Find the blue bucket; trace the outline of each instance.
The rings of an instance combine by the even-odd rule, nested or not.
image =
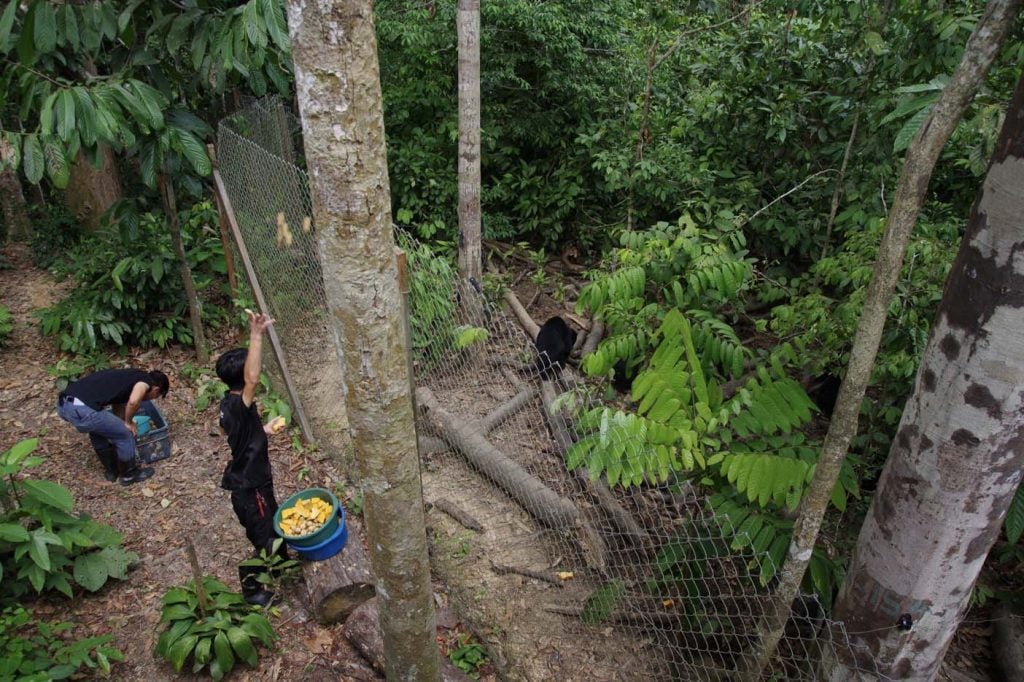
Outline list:
[[[329,558],[340,552],[347,542],[348,533],[344,510],[339,504],[338,511],[338,527],[331,536],[322,542],[311,546],[298,546],[286,541],[287,546],[297,553],[299,558],[308,561],[321,561]]]
[[[142,436],[149,432],[151,425],[151,417],[147,415],[135,415],[132,419],[136,426],[137,436]]]

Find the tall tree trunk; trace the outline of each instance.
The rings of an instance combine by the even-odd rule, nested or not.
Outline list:
[[[158,177],[158,184],[165,210],[168,218],[173,247],[179,262],[179,269],[186,295],[197,362],[201,365],[206,365],[209,359],[202,324],[200,306],[195,285],[184,248],[178,216],[175,195],[172,182],[165,173],[161,172]]]
[[[8,167],[0,171],[0,205],[2,205],[2,219],[8,241],[19,240],[27,240],[30,235],[31,223],[19,176],[13,169]]]
[[[371,560],[376,574],[388,680],[437,680],[439,665],[411,387],[391,221],[382,102],[372,8],[370,0],[344,0],[314,3],[288,0],[288,15],[297,90],[326,292],[347,388],[346,398],[364,504]]]
[[[917,376],[914,392],[907,404],[838,601],[836,615],[851,633],[851,648],[841,650],[840,670],[858,667],[854,652],[876,659],[881,673],[895,679],[932,680],[968,604],[972,589],[1020,481],[1024,458],[1024,344],[1020,331],[1020,317],[1024,302],[1024,268],[1019,255],[1024,249],[1021,215],[1024,210],[1024,77],[1019,82],[986,177],[944,291],[943,297]],[[893,627],[903,615],[904,628]]]
[[[458,0],[457,23],[458,47],[459,143],[458,173],[459,177],[459,272],[463,280],[482,284],[481,217],[481,196],[480,69],[480,0]]]
[[[747,676],[755,675],[765,666],[776,648],[812,553],[822,520],[850,443],[857,430],[859,411],[876,357],[891,300],[916,218],[925,197],[930,178],[941,151],[985,77],[1018,11],[1021,0],[991,0],[966,45],[962,60],[917,134],[906,155],[899,183],[889,215],[851,351],[850,361],[811,483],[801,505],[800,514],[795,524],[786,564],[780,572],[780,582],[759,626],[758,655],[747,657]]]
[[[101,215],[114,203],[124,197],[119,177],[117,160],[113,151],[108,145],[99,144],[99,153],[102,165],[97,169],[88,161],[84,153],[80,150],[72,166],[66,196],[68,207],[86,229],[93,230],[99,227]]]

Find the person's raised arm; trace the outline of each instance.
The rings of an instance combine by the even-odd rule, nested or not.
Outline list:
[[[269,316],[262,314],[257,314],[250,310],[245,310],[249,318],[250,332],[250,340],[243,372],[244,378],[244,385],[241,396],[245,406],[249,407],[253,403],[259,383],[261,371],[262,347],[262,338],[264,331],[274,322]]]

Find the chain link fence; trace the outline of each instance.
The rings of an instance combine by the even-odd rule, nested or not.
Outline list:
[[[767,556],[723,531],[699,488],[686,482],[625,488],[591,480],[585,467],[570,472],[565,455],[578,439],[573,416],[598,404],[600,393],[569,368],[545,380],[536,369],[536,348],[517,322],[484,295],[461,282],[448,262],[398,229],[395,240],[408,257],[410,329],[424,493],[435,574],[444,581],[454,612],[482,639],[504,680],[727,680],[746,667],[757,639],[755,626],[769,605],[770,587],[762,585]],[[287,362],[315,431],[347,454],[342,380],[329,327],[306,178],[289,146],[297,126],[278,100],[262,100],[221,124],[218,139],[220,168],[248,250],[286,350]],[[869,655],[851,652],[841,624],[827,621],[814,595],[803,595],[795,604],[781,645],[763,679],[817,680],[822,662],[838,655],[860,661],[865,674],[879,680]],[[281,226],[281,215],[291,234],[290,242]],[[636,444],[616,443],[626,451]]]

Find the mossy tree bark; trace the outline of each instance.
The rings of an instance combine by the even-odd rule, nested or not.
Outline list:
[[[380,606],[380,622],[384,638],[386,674],[389,680],[437,680],[439,665],[411,387],[392,229],[381,94],[372,4],[369,0],[315,2],[288,0],[288,16],[297,92],[328,306],[346,382],[348,413],[364,500],[364,514]]]
[[[860,406],[874,365],[891,301],[917,215],[924,201],[932,172],[943,148],[984,79],[998,52],[1019,9],[1021,0],[991,0],[968,41],[960,63],[908,149],[878,254],[850,355],[850,360],[811,484],[803,500],[779,583],[765,616],[758,625],[759,641],[756,654],[745,658],[745,678],[752,679],[759,675],[775,651],[811,556],[829,500],[851,441],[857,430]]]

